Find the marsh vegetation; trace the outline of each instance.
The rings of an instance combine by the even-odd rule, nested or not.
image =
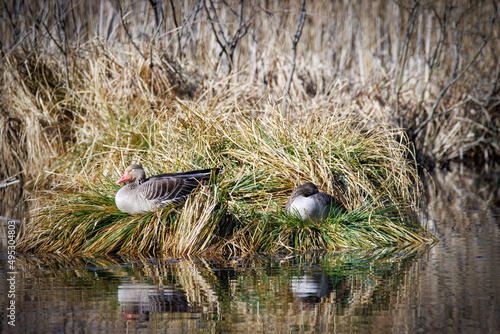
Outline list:
[[[470,3],[365,1],[342,3],[307,2],[297,3],[260,3],[199,1],[87,2],[2,2],[2,50],[0,110],[1,151],[0,181],[22,171],[21,178],[32,199],[31,218],[22,225],[19,250],[45,252],[109,253],[113,252],[191,254],[209,252],[243,253],[292,251],[321,248],[368,247],[430,241],[432,237],[420,226],[419,203],[422,195],[417,166],[429,170],[457,160],[490,167],[498,160],[499,30],[496,1]],[[114,205],[115,182],[129,163],[139,162],[152,174],[215,167],[225,168],[219,179],[201,190],[181,207],[138,216],[123,215]],[[321,224],[306,224],[281,212],[294,186],[309,181],[315,183],[321,191],[336,195],[348,211]]]

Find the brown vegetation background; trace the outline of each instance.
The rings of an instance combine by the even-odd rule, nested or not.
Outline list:
[[[419,162],[426,168],[445,167],[452,161],[461,161],[469,165],[492,165],[499,160],[500,51],[498,9],[496,1],[237,1],[130,1],[58,0],[54,1],[3,1],[0,5],[1,78],[0,83],[0,151],[2,155],[0,180],[24,170],[27,178],[49,168],[72,145],[82,140],[81,133],[90,133],[96,129],[87,124],[100,121],[92,109],[105,109],[111,100],[121,104],[130,114],[153,111],[174,101],[208,102],[212,108],[245,116],[265,116],[267,105],[277,107],[290,119],[300,120],[301,116],[318,111],[327,115],[339,108],[356,118],[368,129],[375,124],[391,124],[404,128],[415,146]]]

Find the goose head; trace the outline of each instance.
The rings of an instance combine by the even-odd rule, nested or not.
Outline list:
[[[146,178],[145,173],[141,165],[137,164],[132,164],[126,168],[124,173],[122,177],[117,181],[117,184],[128,182],[143,182]]]
[[[310,182],[307,182],[295,188],[293,192],[292,193],[292,197],[301,196],[308,197],[315,194],[319,192],[317,186]]]

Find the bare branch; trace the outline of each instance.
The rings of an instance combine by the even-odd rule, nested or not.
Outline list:
[[[491,20],[490,29],[488,35],[484,37],[483,43],[481,45],[478,49],[475,54],[462,71],[457,75],[456,72],[458,71],[454,71],[450,80],[446,86],[442,89],[431,110],[431,112],[425,121],[423,121],[415,131],[413,136],[417,136],[420,131],[430,122],[436,117],[435,114],[438,107],[441,101],[447,92],[450,87],[454,85],[457,81],[461,79],[465,73],[467,73],[471,66],[482,52],[484,48],[490,40],[492,36],[493,31],[494,23],[496,19],[497,11],[495,11],[493,16]],[[457,63],[454,70],[457,70]]]
[[[174,5],[173,0],[170,0],[170,5],[171,7],[174,24],[177,31],[179,28],[179,26],[176,15],[176,11]],[[178,45],[178,56],[180,59],[182,46],[181,43],[181,35],[178,31],[176,34],[177,35]]]
[[[420,6],[420,1],[416,0],[415,1],[410,13],[410,21],[407,28],[406,36],[405,41],[403,44],[403,51],[400,58],[400,66],[397,67],[396,81],[395,86],[395,99],[396,109],[395,111],[397,115],[399,112],[399,97],[403,84],[402,84],[404,69],[406,65],[409,46],[411,38],[413,34],[414,26],[415,21],[417,17],[418,9]]]
[[[28,11],[28,13],[36,23],[41,23],[50,39],[51,39],[59,50],[60,50],[64,55],[65,51],[61,45],[58,42],[52,35],[50,31],[51,28],[56,24],[57,24],[57,19],[50,28],[48,27],[47,26],[43,20],[35,20],[30,6],[26,2],[26,7]]]
[[[300,39],[305,20],[306,14],[306,0],[302,0],[301,5],[301,12],[297,24],[297,30],[293,40],[292,53],[292,64],[286,85],[284,95],[285,96],[289,95],[290,88],[293,75],[295,70],[296,62],[296,51],[297,45]]]
[[[120,21],[122,25],[129,40],[136,50],[142,57],[145,60],[147,60],[147,58],[141,51],[134,41],[128,29],[128,27],[125,21],[124,20],[123,10],[122,9],[121,2],[120,0],[116,0],[117,5],[119,10],[119,15]]]
[[[214,22],[217,22],[219,26],[220,26],[216,11],[212,1],[208,0],[210,6],[210,10],[207,6],[204,0],[204,6],[208,16],[209,21],[217,43],[221,48],[223,53],[225,54],[228,59],[229,63],[229,74],[232,69],[232,59],[231,59],[226,46],[227,37],[222,29],[217,30],[215,26]],[[220,39],[219,35],[223,36]]]
[[[212,0],[208,0],[210,8],[207,7],[206,2],[204,2],[205,9],[207,13],[213,32],[217,42],[222,49],[221,54],[224,53],[227,58],[229,63],[228,68],[228,75],[232,72],[233,64],[234,52],[241,38],[245,36],[248,30],[248,26],[253,17],[246,21],[243,21],[244,11],[243,12],[244,7],[243,0],[239,0],[238,20],[239,24],[238,28],[232,37],[227,36],[225,32],[221,28],[217,29],[214,23],[216,23],[220,26],[219,20],[214,6]],[[236,13],[231,9],[231,10],[236,16]]]
[[[425,92],[427,91],[431,81],[430,79],[433,75],[437,64],[439,59],[440,59],[444,44],[446,34],[445,33],[445,25],[442,21],[439,15],[434,11],[435,16],[440,24],[440,31],[439,38],[433,52],[432,56],[427,60],[429,71],[424,87],[421,92],[421,94],[417,106],[417,111],[412,117],[409,123],[409,128],[413,128],[415,126],[416,120],[422,109],[422,105],[425,97]],[[446,20],[446,8],[443,15],[443,19]]]
[[[163,15],[161,15],[160,7],[158,1],[154,0],[149,0],[149,2],[151,5],[152,6],[155,18],[155,24],[157,28],[157,30],[159,30],[159,26],[160,28],[163,21]],[[160,17],[161,16],[161,19]]]

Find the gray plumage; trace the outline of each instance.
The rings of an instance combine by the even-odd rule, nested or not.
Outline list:
[[[154,211],[171,205],[176,206],[180,205],[185,202],[188,195],[199,186],[201,181],[205,180],[209,180],[212,174],[217,175],[220,169],[208,169],[177,173],[169,173],[152,176],[147,179],[143,167],[137,164],[131,164],[117,183],[117,184],[129,182],[118,191],[115,197],[115,202],[118,208],[123,212],[133,214]]]
[[[298,213],[303,221],[308,221],[310,220],[318,222],[327,218],[331,211],[334,216],[340,211],[335,207],[340,205],[337,202],[332,196],[325,193],[319,192],[317,187],[313,183],[309,182],[295,188],[292,193],[285,207],[285,211],[292,214],[296,214]]]

